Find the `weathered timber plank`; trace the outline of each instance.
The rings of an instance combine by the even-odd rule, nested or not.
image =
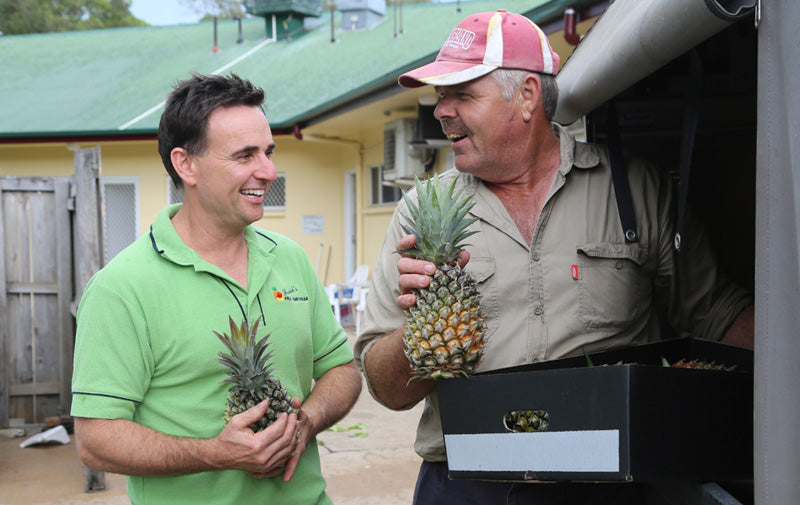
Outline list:
[[[8,333],[7,329],[8,311],[6,297],[6,276],[5,272],[6,258],[6,249],[8,245],[5,238],[5,186],[7,177],[0,177],[0,239],[2,239],[2,245],[0,245],[0,424],[4,425],[8,423],[9,415],[9,402],[10,366],[8,358],[7,347]]]

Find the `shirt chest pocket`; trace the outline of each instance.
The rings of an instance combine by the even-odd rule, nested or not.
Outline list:
[[[496,269],[495,259],[491,257],[484,257],[472,256],[466,268],[469,273],[475,280],[481,295],[480,303],[485,325],[485,337],[488,338],[495,331],[499,324],[498,318],[499,312],[495,275]]]
[[[652,298],[652,289],[647,266],[648,250],[636,244],[591,243],[577,246],[578,286],[578,311],[581,322],[587,332],[609,331],[614,332],[628,327],[631,321],[637,318],[650,309]]]

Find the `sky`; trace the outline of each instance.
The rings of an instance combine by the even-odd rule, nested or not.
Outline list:
[[[178,0],[133,0],[130,9],[131,13],[136,17],[152,25],[165,25],[197,22],[201,16],[190,9],[180,4]]]

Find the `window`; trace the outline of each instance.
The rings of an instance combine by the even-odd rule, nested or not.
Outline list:
[[[138,191],[138,177],[102,177],[104,200],[103,231],[103,249],[104,259],[106,263],[126,247],[135,241],[138,235],[139,224]]]
[[[402,197],[402,191],[399,187],[388,186],[383,184],[383,175],[384,165],[379,165],[370,167],[371,189],[371,204],[375,205],[390,204],[398,202]]]
[[[266,195],[263,204],[264,210],[284,210],[286,207],[286,177],[285,173],[278,173],[276,180],[272,182]]]

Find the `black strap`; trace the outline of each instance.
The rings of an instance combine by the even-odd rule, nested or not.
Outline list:
[[[687,94],[684,115],[680,158],[677,221],[674,245],[676,251],[680,251],[682,244],[682,234],[684,227],[685,212],[688,198],[689,180],[693,148],[695,140],[699,114],[700,99],[703,77],[703,70],[701,60],[696,49],[690,52],[687,82]]]
[[[629,183],[622,153],[621,141],[617,121],[617,115],[613,98],[608,104],[607,111],[607,127],[609,154],[615,195],[621,223],[626,243],[633,243],[638,242],[638,236],[635,217]]]

